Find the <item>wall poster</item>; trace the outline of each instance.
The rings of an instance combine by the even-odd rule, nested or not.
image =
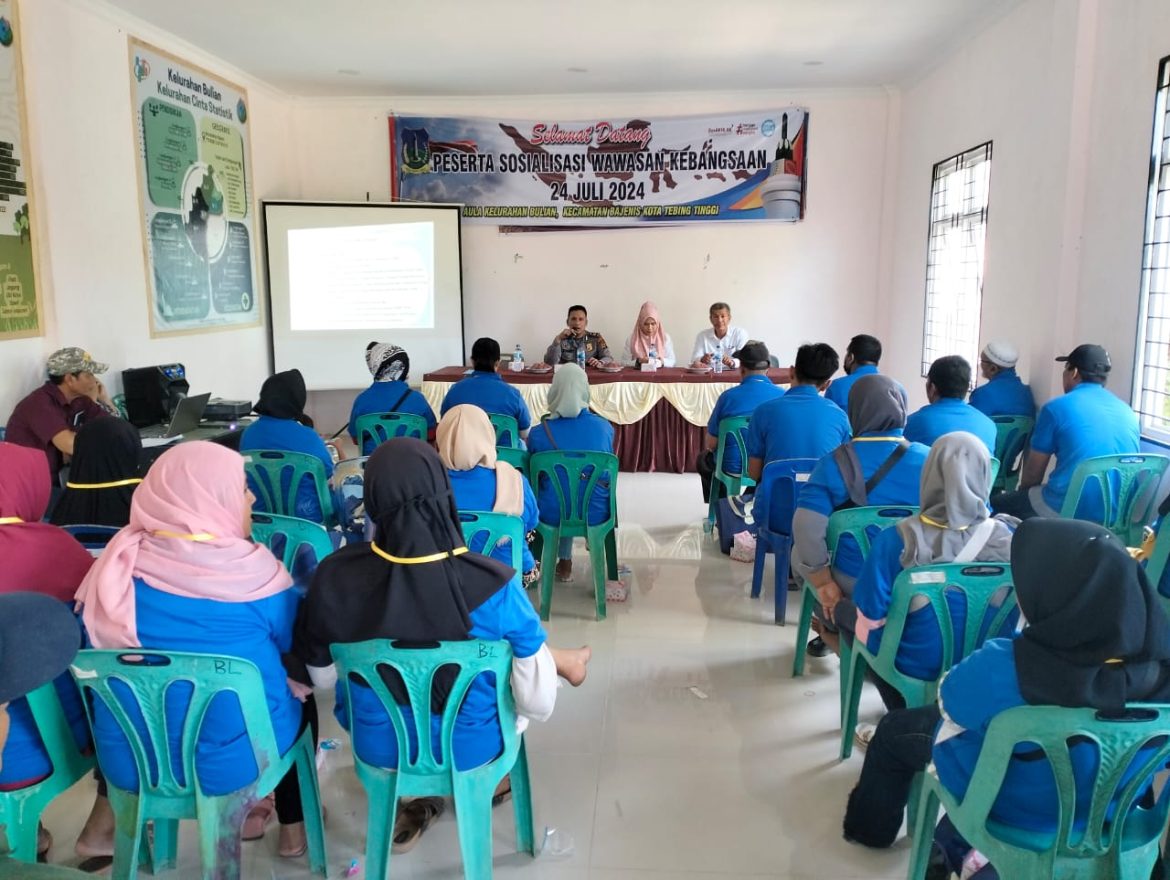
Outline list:
[[[254,242],[255,231],[248,98],[243,88],[142,41],[130,37],[128,51],[142,217],[151,331],[152,336],[257,326],[260,322]]]

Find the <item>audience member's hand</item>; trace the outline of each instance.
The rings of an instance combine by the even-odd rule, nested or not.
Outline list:
[[[114,412],[117,412],[112,400],[106,390],[103,383],[95,378],[90,397],[97,403]]]
[[[835,607],[844,596],[838,585],[834,581],[829,580],[824,584],[816,588],[818,600],[824,610],[826,617],[829,621],[833,621],[833,614]]]
[[[301,702],[305,702],[308,697],[312,695],[313,691],[312,687],[304,684],[295,680],[290,677],[286,677],[287,684],[291,692],[296,699]]]

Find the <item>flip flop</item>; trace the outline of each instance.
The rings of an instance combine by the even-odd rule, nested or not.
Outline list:
[[[396,818],[392,839],[392,852],[396,854],[406,853],[412,849],[430,825],[444,812],[446,802],[440,797],[424,797],[415,799],[401,807]]]

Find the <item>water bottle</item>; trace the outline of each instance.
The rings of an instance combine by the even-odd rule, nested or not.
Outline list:
[[[513,363],[521,364],[522,365],[524,361],[523,353],[520,344],[516,344],[513,356]]]
[[[648,351],[648,362],[647,366],[653,369],[657,369],[657,356],[658,358],[656,347],[651,346]]]
[[[723,356],[721,343],[717,343],[713,356],[712,365],[714,374],[722,374],[724,365],[722,358]]]
[[[578,345],[576,352],[576,363],[578,367],[584,370],[586,366],[586,353],[583,345]]]

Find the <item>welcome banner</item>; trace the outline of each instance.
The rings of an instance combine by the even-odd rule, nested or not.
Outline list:
[[[527,121],[393,115],[389,118],[392,198],[399,200],[462,204],[464,221],[509,226],[622,226],[703,221],[795,221],[803,218],[808,114],[804,108],[791,108],[709,116],[641,118],[614,117],[575,121],[547,119]]]

